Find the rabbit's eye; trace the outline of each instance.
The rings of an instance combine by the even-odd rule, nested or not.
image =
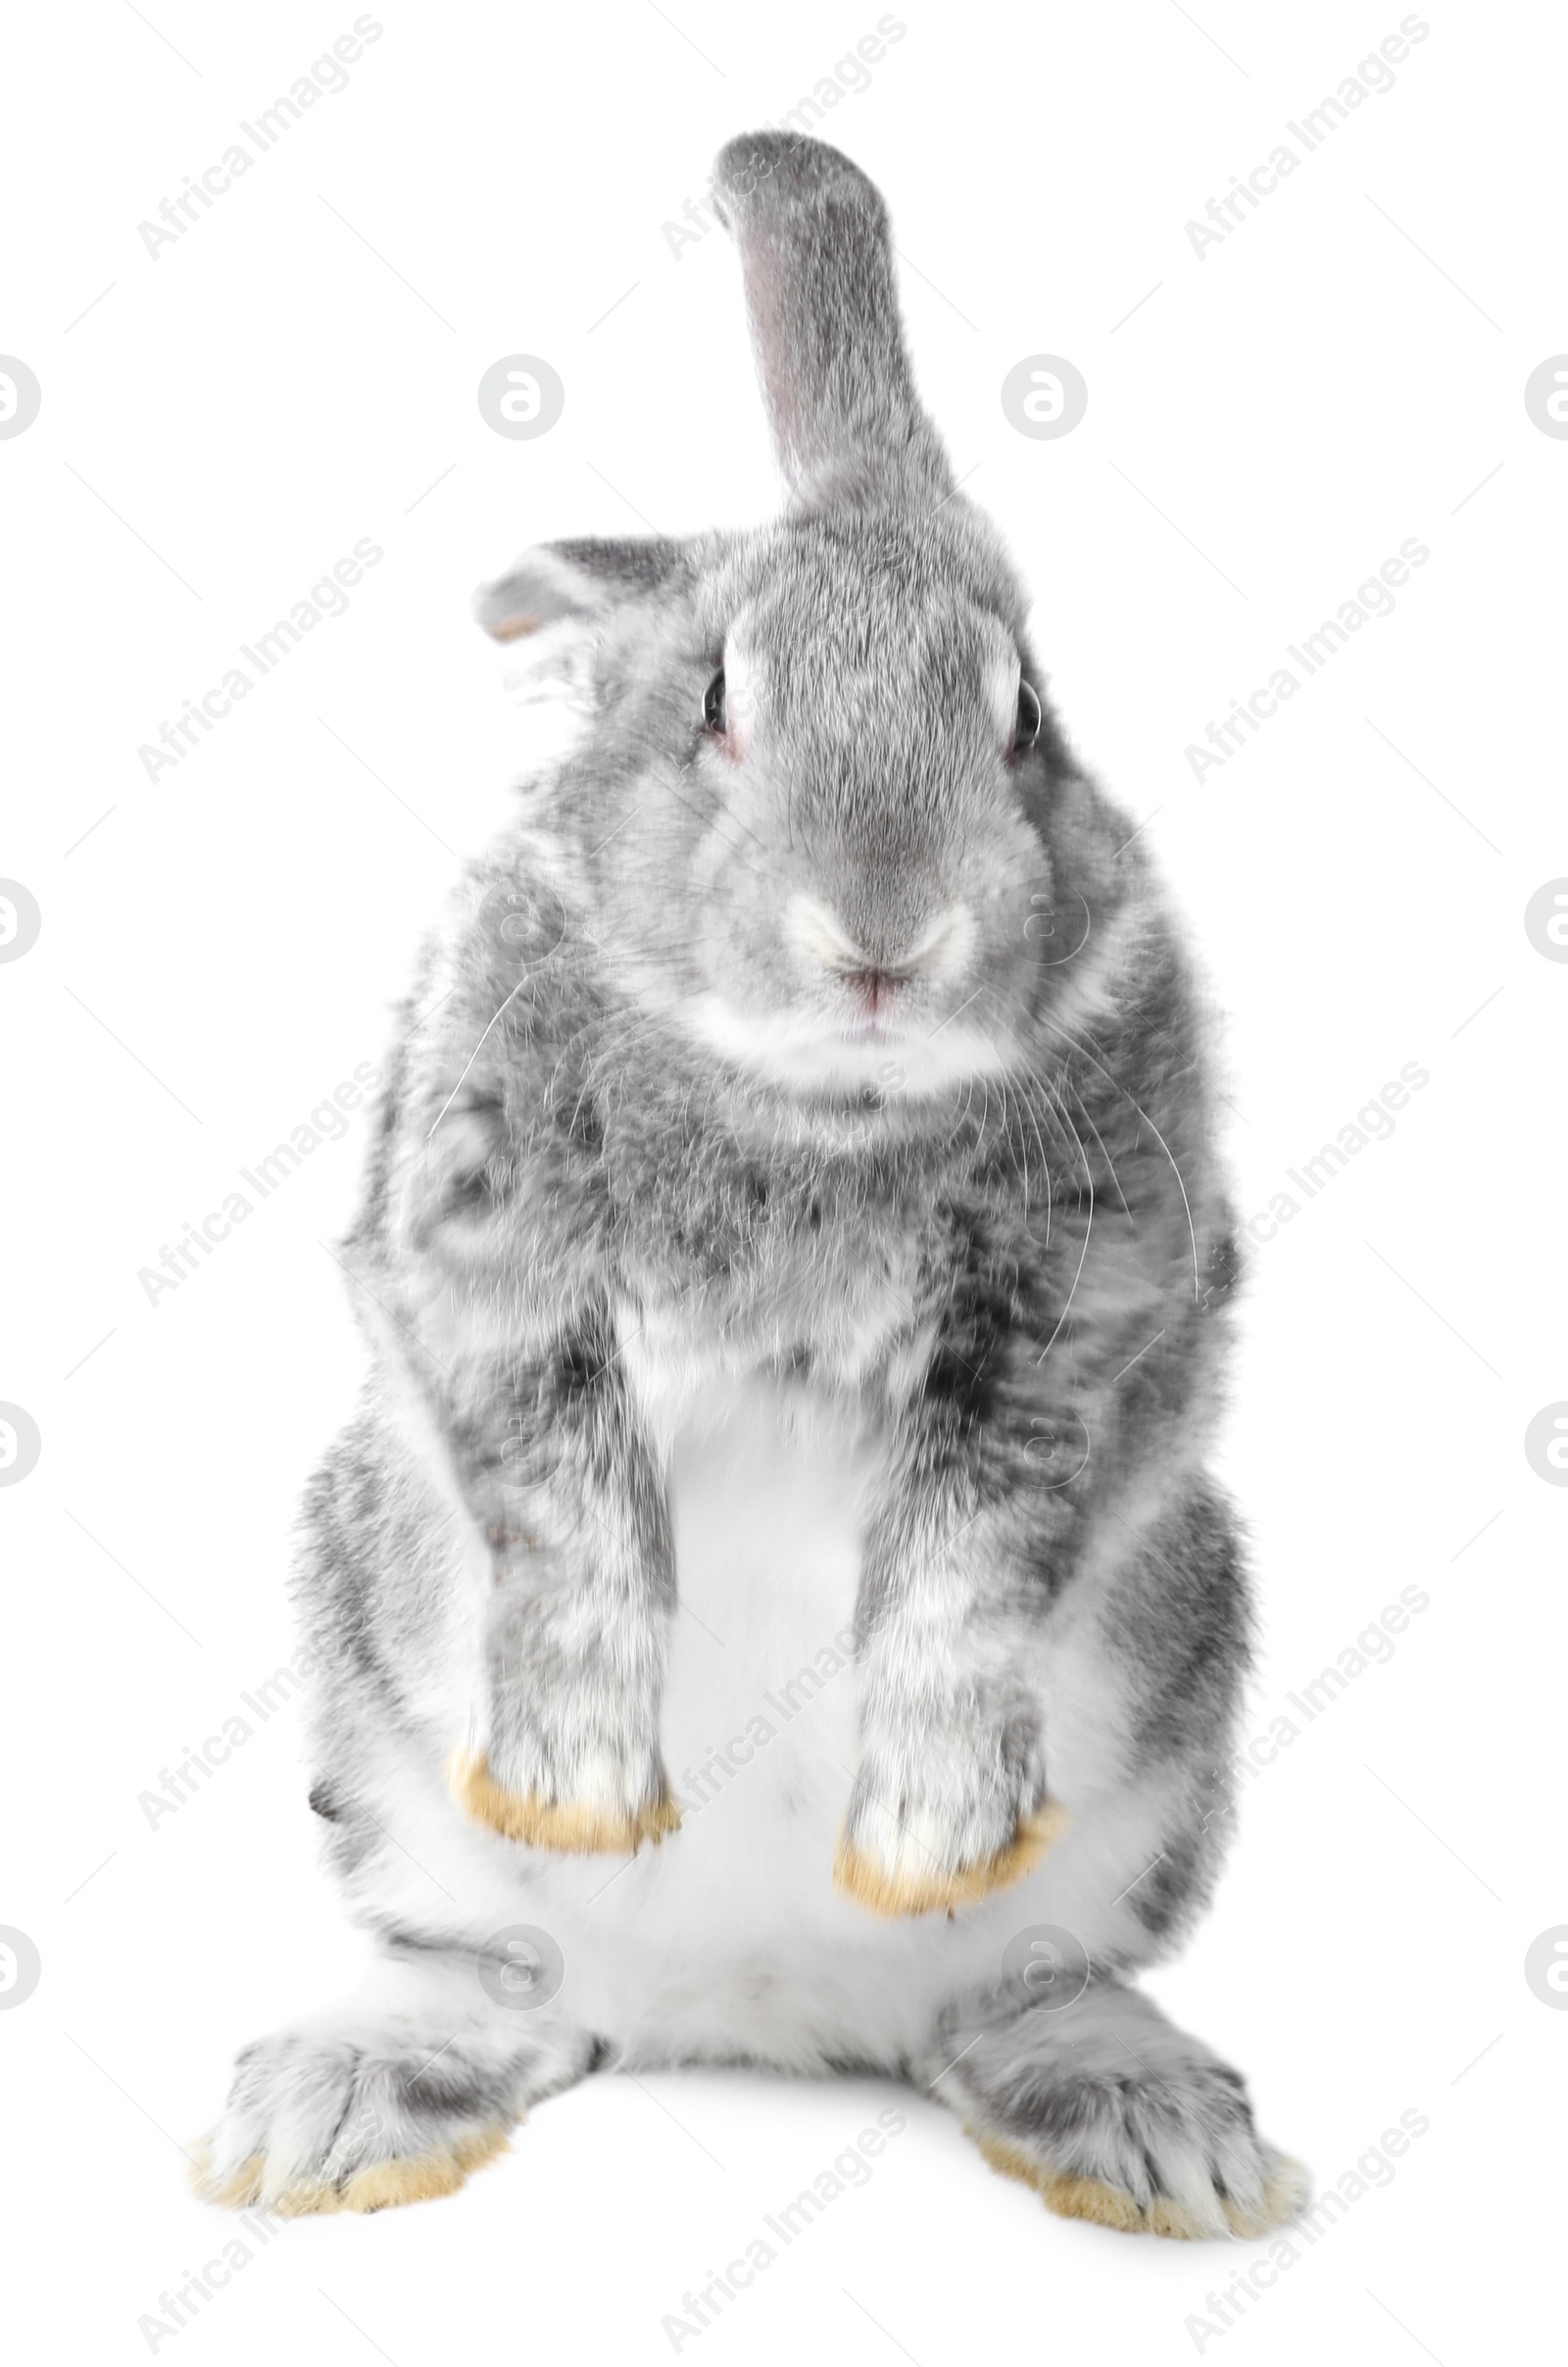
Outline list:
[[[709,684],[703,700],[703,715],[706,728],[716,734],[722,734],[726,729],[725,673],[720,667]]]
[[[1020,753],[1032,747],[1037,740],[1042,724],[1042,708],[1037,692],[1025,681],[1020,681],[1013,740],[1013,753]]]

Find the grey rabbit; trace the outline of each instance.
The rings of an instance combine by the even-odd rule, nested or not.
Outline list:
[[[503,2147],[527,2107],[599,2068],[742,2060],[801,2073],[869,2069],[949,2103],[991,2162],[1066,2215],[1172,2236],[1260,2236],[1300,2207],[1303,2174],[1257,2136],[1242,2078],[1131,1985],[1207,1902],[1231,1819],[1226,1774],[1251,1629],[1237,1517],[1206,1469],[1236,1267],[1194,973],[1143,845],[1076,762],[1043,697],[1021,586],[996,530],[963,494],[910,385],[882,199],[849,159],[817,141],[770,131],[737,138],[718,157],[713,203],[736,243],[787,513],[757,531],[536,547],[476,602],[493,636],[579,654],[590,712],[572,750],[525,784],[519,821],[467,872],[420,968],[384,1096],[364,1208],[344,1251],[371,1362],[362,1405],[307,1492],[296,1591],[311,1668],[312,1806],[373,1964],[352,2000],[247,2047],[198,2175],[211,2199],[295,2211],[373,2208],[448,2192]]]

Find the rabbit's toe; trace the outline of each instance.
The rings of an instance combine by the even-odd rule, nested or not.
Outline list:
[[[1051,2169],[1019,2145],[990,2134],[971,2130],[986,2160],[999,2172],[1032,2186],[1057,2216],[1082,2219],[1125,2233],[1150,2233],[1188,2241],[1234,2237],[1254,2241],[1290,2223],[1300,2209],[1306,2191],[1305,2173],[1291,2159],[1267,2148],[1244,2199],[1228,2194],[1216,2179],[1181,2199],[1153,2189],[1138,2192],[1099,2179]]]
[[[1012,1839],[991,1854],[953,1863],[948,1836],[937,1820],[919,1813],[897,1819],[885,1813],[861,1818],[854,1831],[847,1826],[839,1842],[834,1867],[835,1887],[874,1912],[889,1916],[916,1915],[936,1910],[956,1910],[1025,1878],[1065,1831],[1070,1820],[1059,1803],[1048,1800],[1018,1819]]]
[[[190,2182],[199,2198],[242,2210],[258,2205],[283,2216],[301,2216],[345,2210],[368,2212],[455,2193],[472,2171],[485,2165],[510,2145],[510,2132],[500,2127],[457,2137],[423,2154],[399,2156],[370,2163],[343,2182],[304,2176],[278,2187],[269,2177],[269,2157],[264,2153],[251,2154],[229,2175],[219,2179],[210,2167],[210,2155],[198,2150]]]
[[[514,1791],[497,1779],[486,1755],[460,1745],[448,1760],[447,1777],[452,1795],[466,1814],[507,1839],[560,1852],[632,1854],[646,1842],[657,1844],[681,1826],[679,1803],[662,1788],[637,1799],[622,1782],[606,1782],[599,1797],[553,1799],[534,1791]]]

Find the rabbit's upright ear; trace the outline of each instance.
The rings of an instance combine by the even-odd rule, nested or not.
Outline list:
[[[541,544],[522,555],[507,575],[479,589],[472,602],[475,618],[495,640],[513,641],[559,621],[581,622],[625,600],[661,590],[684,569],[687,547],[678,541],[651,537],[637,540],[579,539]]]
[[[901,329],[887,213],[877,189],[844,155],[820,142],[775,130],[740,136],[721,151],[714,169],[713,203],[738,247],[760,374],[779,463],[801,507],[943,498],[953,487],[952,471],[939,439],[914,395]]]

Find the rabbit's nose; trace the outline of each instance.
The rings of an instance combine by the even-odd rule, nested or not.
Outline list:
[[[846,984],[858,1003],[875,1012],[892,1003],[911,980],[947,975],[963,955],[973,928],[961,907],[945,907],[918,931],[875,918],[858,923],[813,897],[799,892],[790,899],[784,921],[785,940],[816,970]]]
[[[896,999],[900,990],[906,982],[906,972],[876,967],[840,969],[839,974],[856,1000],[870,1016],[881,1015]]]

